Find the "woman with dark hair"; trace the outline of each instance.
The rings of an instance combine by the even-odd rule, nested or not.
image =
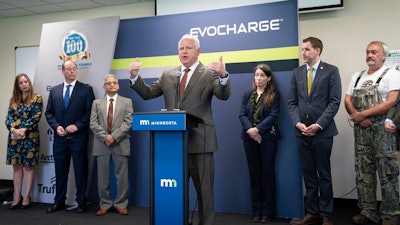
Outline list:
[[[40,141],[38,124],[41,118],[43,105],[41,96],[34,93],[31,81],[26,74],[18,74],[15,79],[13,91],[5,123],[9,131],[8,140],[6,164],[13,166],[14,199],[9,208],[11,210],[21,207],[23,209],[28,208],[31,204],[31,200],[30,195],[33,184],[34,176],[34,167],[38,164],[39,158],[39,149]],[[25,176],[25,193],[23,198],[21,194],[23,180]]]
[[[254,77],[252,89],[246,91],[243,96],[239,117],[242,127],[242,132],[241,137],[243,141],[245,151],[249,170],[252,202],[253,222],[258,222],[265,223],[271,220],[275,217],[276,208],[275,185],[275,158],[277,150],[277,140],[281,137],[277,123],[280,107],[280,97],[274,76],[269,66],[265,64],[258,64],[254,70]]]

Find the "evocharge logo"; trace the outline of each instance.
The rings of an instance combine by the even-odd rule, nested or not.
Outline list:
[[[196,27],[190,28],[190,33],[192,36],[201,37],[210,36],[208,37],[219,36],[234,35],[241,34],[254,33],[261,32],[276,31],[280,30],[281,22],[284,20],[280,18],[280,19],[265,20],[257,21],[252,21],[244,23],[225,24],[205,26],[206,27]]]

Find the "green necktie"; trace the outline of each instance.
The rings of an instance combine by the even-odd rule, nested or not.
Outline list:
[[[313,67],[310,67],[309,69],[307,82],[308,90],[308,95],[310,95],[310,93],[312,85],[312,81]]]

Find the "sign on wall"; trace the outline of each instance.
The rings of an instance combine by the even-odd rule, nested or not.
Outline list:
[[[104,76],[109,73],[116,40],[119,22],[119,17],[107,17],[94,19],[60,22],[43,24],[39,50],[36,66],[35,77],[33,85],[36,92],[40,94],[43,98],[44,111],[46,108],[49,91],[54,86],[64,82],[64,78],[61,72],[61,66],[65,60],[72,60],[76,62],[78,69],[77,76],[78,80],[92,86],[96,97],[100,97],[105,94],[102,88]],[[36,169],[37,173],[32,196],[33,201],[49,203],[53,203],[55,194],[55,188],[56,182],[55,178],[53,149],[52,148],[54,131],[49,127],[43,112],[43,116],[39,124],[40,129],[41,147],[40,145],[41,158],[40,162]],[[69,195],[74,196],[75,194],[73,173],[70,173],[69,182]],[[89,141],[88,148],[88,155],[91,156],[91,144]],[[89,172],[92,171],[93,165],[92,161],[89,161]],[[68,199],[74,202],[74,197]]]

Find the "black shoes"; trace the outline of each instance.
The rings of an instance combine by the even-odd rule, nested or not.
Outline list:
[[[46,212],[49,213],[53,213],[58,211],[66,209],[69,210],[71,210],[66,208],[68,207],[64,204],[57,203],[48,208]],[[78,213],[82,213],[87,211],[87,205],[85,204],[79,204],[77,208],[76,207],[76,212]]]
[[[87,207],[86,204],[79,204],[76,210],[77,213],[82,213],[87,211]]]
[[[253,218],[252,221],[254,223],[266,223],[273,220],[271,219],[273,218],[271,218],[264,216],[261,218],[257,216]]]
[[[48,208],[46,212],[49,213],[53,213],[61,210],[66,209],[66,205],[65,204],[61,204],[57,203],[55,204],[49,208]]]
[[[21,202],[21,206],[20,207],[21,209],[25,209],[29,208],[32,204],[31,203],[31,199],[29,196],[29,203],[25,205],[24,205],[22,200]]]
[[[29,203],[25,205],[23,204],[21,204],[20,208],[22,209],[26,209],[32,206],[32,204],[30,201]]]
[[[11,210],[13,210],[21,207],[22,203],[22,196],[20,200],[17,204],[14,204],[16,205],[11,204],[8,209]]]
[[[31,205],[31,201],[29,201],[29,203],[25,205],[23,203],[23,198],[22,195],[20,201],[16,204],[15,205],[11,204],[8,209],[11,210],[18,209],[16,208],[26,209],[30,207],[31,207],[32,203]]]
[[[262,217],[260,222],[262,223],[266,223],[272,221],[272,218],[271,218],[264,216]]]

